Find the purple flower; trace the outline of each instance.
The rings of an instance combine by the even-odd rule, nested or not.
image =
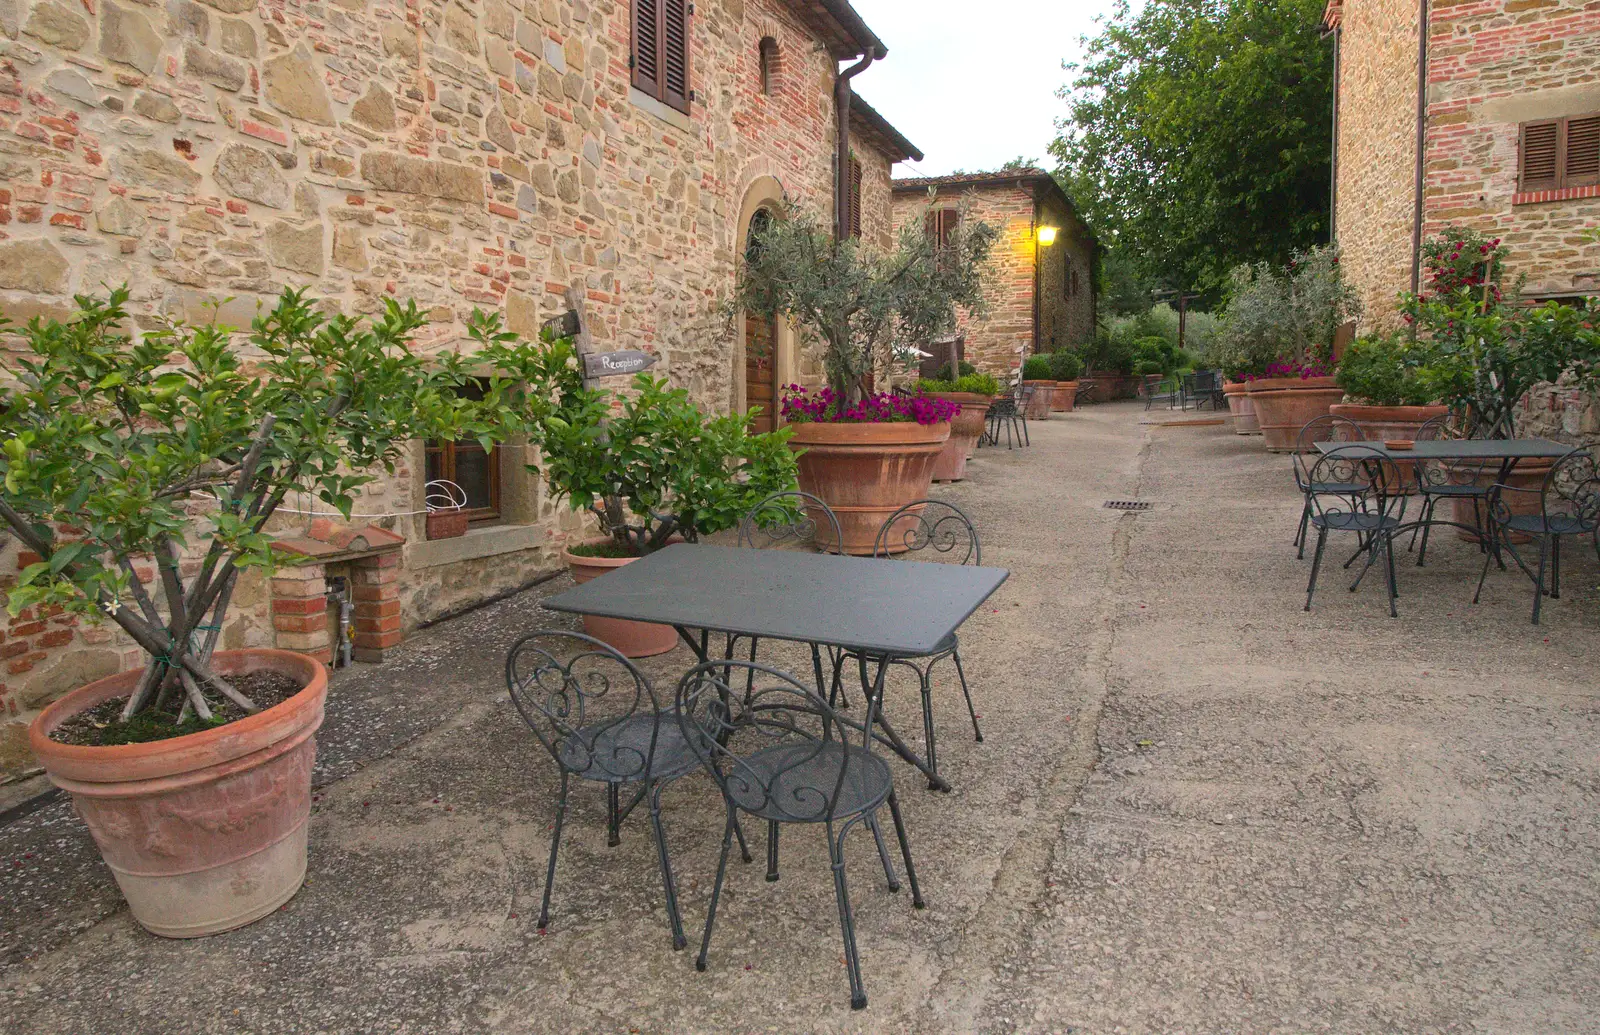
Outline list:
[[[781,413],[787,422],[859,423],[915,422],[924,426],[947,422],[960,412],[960,405],[942,399],[881,393],[865,396],[854,405],[846,405],[830,387],[822,387],[813,393],[796,384],[783,386]]]

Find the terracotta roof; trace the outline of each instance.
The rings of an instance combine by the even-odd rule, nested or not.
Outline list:
[[[889,157],[892,163],[906,160],[923,161],[924,154],[859,95],[852,92],[851,109],[851,131],[859,135]]]
[[[1021,167],[989,172],[959,173],[941,176],[898,178],[892,180],[892,192],[897,193],[927,192],[931,188],[953,187],[967,189],[980,189],[988,187],[1031,187],[1037,196],[1039,192],[1055,194],[1081,224],[1083,218],[1077,214],[1076,207],[1051,174],[1037,167]]]
[[[855,11],[847,0],[789,0],[789,6],[817,34],[835,60],[849,60],[870,52],[876,59],[887,56],[887,48]]]

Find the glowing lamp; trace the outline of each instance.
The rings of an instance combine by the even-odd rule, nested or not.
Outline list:
[[[1037,228],[1037,239],[1039,244],[1043,246],[1049,246],[1054,244],[1058,233],[1058,228],[1054,226],[1044,225]]]

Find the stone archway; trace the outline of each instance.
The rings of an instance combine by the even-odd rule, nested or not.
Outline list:
[[[733,397],[730,405],[734,412],[744,413],[757,406],[761,412],[754,425],[758,431],[771,430],[777,423],[777,386],[795,380],[794,331],[787,321],[768,320],[740,313],[736,320],[736,346],[733,358]],[[773,218],[785,196],[781,183],[772,175],[758,175],[752,179],[745,192],[739,219],[737,242],[741,252],[749,247],[753,230],[759,230],[763,220]]]

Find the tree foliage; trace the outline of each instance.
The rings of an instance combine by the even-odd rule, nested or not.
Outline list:
[[[1331,133],[1332,60],[1318,31],[1324,0],[1152,0],[1137,10],[1122,0],[1097,37],[1086,41],[1087,57],[1062,95],[1071,107],[1050,150],[1060,164],[1063,184],[1107,246],[1134,258],[1140,275],[1184,288],[1215,289],[1239,263],[1287,263],[1294,251],[1327,240]]]

